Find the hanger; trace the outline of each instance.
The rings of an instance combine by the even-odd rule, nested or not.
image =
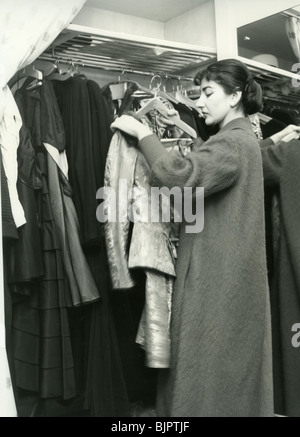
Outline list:
[[[151,111],[155,109],[156,110],[162,115],[174,123],[175,127],[176,126],[191,137],[193,138],[197,138],[197,136],[196,131],[187,124],[181,120],[179,116],[175,115],[171,117],[168,113],[168,110],[161,100],[156,97],[152,98],[154,99],[148,100],[150,101],[145,104],[145,106],[135,113],[140,118]]]
[[[128,81],[126,77],[125,72],[125,70],[123,70],[121,74],[121,76],[118,77],[118,81],[113,83],[109,84],[110,92],[111,90],[112,100],[123,100],[128,87]],[[123,74],[124,76],[125,74],[125,80],[122,81],[121,78]]]
[[[164,143],[168,143],[182,141],[186,141],[190,142],[192,141],[191,138],[180,137],[178,138],[166,138],[160,139],[160,142]]]
[[[184,104],[191,109],[194,109],[202,118],[202,113],[201,109],[197,106],[196,102],[197,101],[192,99],[188,96],[187,91],[185,88],[184,90],[182,84],[180,87],[181,81],[181,77],[179,77],[178,80],[179,84],[177,85],[177,89],[175,92],[175,97],[180,103]]]
[[[159,74],[155,74],[157,75],[154,75],[152,79],[151,78],[150,86],[149,86],[151,91],[153,92],[155,97],[161,97],[175,104],[177,104],[179,103],[177,99],[169,93],[162,91],[160,88],[162,84],[162,79],[160,75]],[[151,87],[153,82],[155,78],[159,78],[160,80],[159,84],[153,89]]]
[[[49,76],[54,72],[59,70],[59,69],[58,65],[60,61],[57,58],[51,65],[47,67],[48,68],[44,70],[44,77],[48,77]]]
[[[59,60],[56,60],[53,66],[54,68],[51,73],[47,75],[47,79],[50,80],[64,81],[74,76],[75,66],[73,61],[69,61],[69,66],[67,72],[63,72],[63,70],[59,68]]]
[[[15,76],[9,83],[10,88],[11,88],[18,82],[22,79],[25,78],[30,78],[35,79],[25,88],[28,90],[32,90],[42,85],[43,75],[41,71],[36,69],[33,64],[24,68],[18,72]]]
[[[265,124],[272,120],[272,117],[270,117],[264,114],[260,113],[256,114],[258,115],[259,119],[262,124]]]
[[[201,116],[202,118],[202,112],[198,106],[197,108],[196,102],[188,97],[184,95],[178,90],[177,90],[175,94],[176,99],[181,103],[184,104],[191,109],[193,109],[197,111],[200,117]]]
[[[186,90],[187,97],[191,99],[192,100],[196,100],[200,98],[201,97],[201,93],[200,86],[196,85]]]
[[[141,85],[136,81],[127,78],[125,70],[123,70],[123,71],[119,77],[117,83],[113,83],[109,84],[113,100],[123,100],[124,97],[128,87],[128,84],[134,84],[136,85],[138,89],[132,94],[132,96],[137,98],[142,99],[154,97],[154,93],[151,89],[144,87]],[[125,75],[125,79],[123,82],[121,79],[122,75]]]

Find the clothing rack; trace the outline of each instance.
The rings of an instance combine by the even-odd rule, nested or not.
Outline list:
[[[71,24],[65,29],[53,43],[38,59],[52,62],[56,59],[68,61],[71,59],[75,63],[82,63],[86,66],[109,71],[125,71],[129,73],[148,75],[158,74],[162,75],[175,76],[174,78],[180,77],[180,71],[196,65],[207,60],[215,61],[216,57],[216,49],[194,45],[137,36],[133,36],[121,33],[106,31],[100,29]]]
[[[72,65],[76,67],[85,67],[96,68],[99,70],[108,71],[112,71],[122,74],[120,75],[132,74],[152,77],[159,76],[160,78],[168,80],[168,79],[181,81],[194,82],[194,77],[189,77],[182,75],[178,75],[162,72],[143,71],[113,67],[106,68],[102,66],[85,64],[85,63],[78,59],[74,59],[72,58],[66,59],[58,57],[54,54],[55,55],[50,57],[43,55],[38,59],[44,61],[51,62],[58,65],[61,64]]]

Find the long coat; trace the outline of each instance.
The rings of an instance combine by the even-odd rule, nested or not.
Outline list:
[[[269,140],[265,140],[262,144],[262,151],[265,185],[279,188],[279,230],[273,227],[274,259],[274,270],[270,279],[272,320],[274,388],[275,413],[281,415],[292,417],[300,417],[300,357],[297,331],[292,331],[295,325],[300,324],[300,303],[299,299],[300,281],[300,249],[299,228],[300,206],[300,186],[299,181],[300,159],[300,143],[297,139],[288,144],[282,143],[275,145]],[[296,343],[292,342],[294,335]]]
[[[152,169],[152,186],[205,187],[205,223],[202,233],[189,234],[185,232],[186,223],[182,223],[176,272],[177,277],[173,295],[171,329],[171,370],[161,370],[156,413],[161,417],[273,417],[273,393],[271,328],[269,294],[267,279],[264,220],[263,174],[260,147],[253,133],[250,122],[244,117],[230,122],[216,135],[200,146],[195,146],[193,152],[183,159],[176,151],[168,155],[162,152],[161,145],[153,134],[140,141],[140,147]]]

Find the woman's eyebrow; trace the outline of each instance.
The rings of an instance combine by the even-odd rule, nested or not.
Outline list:
[[[210,86],[207,86],[203,88],[202,91],[203,92],[204,92],[208,89],[212,89],[210,90],[214,89]]]

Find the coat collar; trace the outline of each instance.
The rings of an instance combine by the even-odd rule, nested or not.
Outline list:
[[[229,130],[240,129],[248,130],[251,132],[253,132],[251,122],[249,118],[250,117],[240,117],[231,121],[224,126],[219,132],[220,133],[222,133]]]

